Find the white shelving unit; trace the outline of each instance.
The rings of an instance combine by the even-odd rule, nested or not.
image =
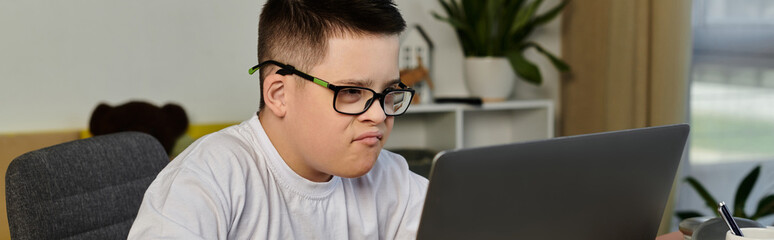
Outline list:
[[[486,103],[481,106],[475,106],[464,104],[422,104],[412,105],[406,114],[395,118],[395,123],[391,134],[385,148],[390,149],[422,148],[439,151],[443,150],[485,146],[550,138],[554,136],[554,128],[553,103],[549,100],[515,100],[506,102]]]

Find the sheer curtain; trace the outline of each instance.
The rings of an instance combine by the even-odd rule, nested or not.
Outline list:
[[[774,0],[698,0],[693,2],[693,61],[690,88],[690,120],[692,127],[689,156],[690,161],[689,175],[696,177],[718,201],[724,201],[728,204],[733,204],[737,186],[745,175],[757,165],[762,165],[761,175],[746,205],[746,212],[751,215],[761,198],[774,192]],[[696,192],[686,184],[682,184],[677,210],[696,210],[706,215],[713,215],[712,209],[707,208]],[[759,219],[765,226],[774,223],[774,217]]]

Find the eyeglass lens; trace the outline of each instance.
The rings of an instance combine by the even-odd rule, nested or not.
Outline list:
[[[337,111],[349,114],[359,114],[365,111],[370,105],[375,93],[369,90],[357,88],[344,88],[339,90],[334,105]],[[383,108],[386,115],[390,116],[403,114],[407,110],[411,96],[411,92],[405,91],[391,91],[383,99],[384,104]]]

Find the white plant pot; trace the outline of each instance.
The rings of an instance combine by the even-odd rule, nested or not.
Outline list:
[[[486,102],[492,102],[503,101],[509,98],[513,91],[514,87],[514,83],[517,79],[515,74],[507,58],[503,57],[466,57],[465,62],[465,77],[467,85],[471,95],[475,97],[479,97]]]

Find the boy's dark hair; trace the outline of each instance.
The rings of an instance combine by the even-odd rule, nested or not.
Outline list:
[[[268,0],[264,6],[260,16],[258,32],[258,61],[274,60],[292,65],[302,71],[308,71],[323,61],[327,51],[328,39],[335,37],[376,35],[395,35],[401,33],[406,27],[405,22],[392,0]],[[271,65],[260,69],[260,109],[264,108],[263,87],[263,82],[265,75],[277,67]]]

